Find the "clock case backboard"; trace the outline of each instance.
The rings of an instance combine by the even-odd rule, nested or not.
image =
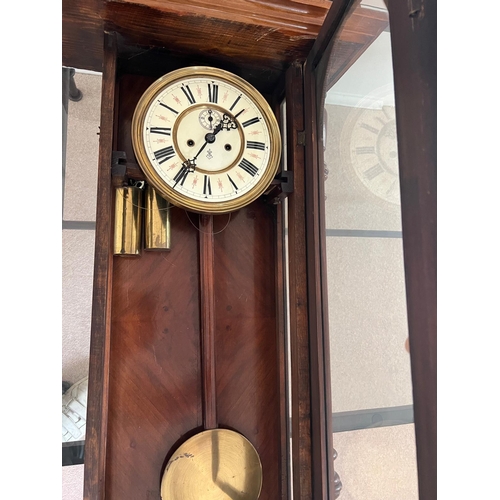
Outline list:
[[[282,75],[278,86],[271,85],[249,66],[242,71],[230,64],[197,55],[179,58],[162,49],[150,49],[142,67],[139,56],[130,63],[123,40],[114,32],[105,36],[106,47],[103,86],[98,198],[99,202],[96,229],[96,269],[93,307],[90,381],[86,451],[85,498],[159,498],[160,481],[168,459],[181,443],[206,428],[207,418],[219,427],[235,430],[249,439],[258,451],[263,469],[262,499],[289,498],[289,420],[286,410],[284,289],[282,252],[283,234],[281,207],[265,196],[231,215],[213,216],[213,241],[205,237],[203,217],[176,207],[171,208],[171,250],[167,252],[143,252],[140,257],[128,258],[112,255],[114,188],[117,180],[110,177],[112,152],[125,153],[128,177],[135,179],[144,178],[135,161],[131,138],[132,115],[139,98],[155,79],[173,69],[190,65],[210,65],[242,74],[264,95],[280,120],[280,104],[286,93],[286,75]],[[207,360],[202,340],[203,328],[213,329],[214,356]],[[215,384],[206,391],[206,363],[214,363]],[[302,87],[302,67],[297,65],[288,87]],[[305,279],[297,299],[300,303],[297,312],[306,315]],[[307,351],[302,348],[296,352],[302,357],[302,371],[308,369]],[[307,344],[307,326],[302,319],[302,342]],[[209,403],[204,398],[214,400],[210,416],[205,415]],[[309,400],[308,388],[301,397]],[[207,251],[214,254],[206,260]]]
[[[277,38],[274,50],[262,46],[250,30],[207,18],[194,25],[147,8],[129,12],[131,5],[110,3],[104,40],[94,291],[93,298],[84,492],[84,499],[159,499],[161,475],[170,454],[181,442],[204,428],[203,351],[200,341],[201,325],[212,325],[215,349],[215,408],[212,414],[218,425],[243,433],[254,445],[262,458],[264,477],[261,499],[290,498],[292,488],[294,499],[333,499],[333,461],[327,349],[326,292],[321,276],[324,259],[318,119],[316,104],[318,81],[327,74],[322,58],[351,2],[334,2],[309,56],[300,51],[287,51]],[[129,173],[141,175],[134,164],[129,125],[136,101],[151,82],[168,71],[190,65],[211,65],[234,72],[251,82],[268,100],[280,120],[279,105],[286,98],[286,167],[293,172],[293,191],[288,197],[289,293],[290,312],[291,416],[286,409],[283,230],[283,208],[262,198],[232,216],[229,225],[225,216],[213,217],[213,247],[198,229],[198,216],[174,209],[172,213],[172,250],[168,253],[144,253],[137,260],[112,256],[114,184],[111,174],[113,151],[125,151]],[[393,42],[397,105],[402,109],[418,101],[410,119],[398,115],[403,225],[420,491],[424,498],[435,498],[435,294],[435,230],[435,89],[432,85],[432,44],[427,35],[435,32],[434,10],[430,5],[427,17],[409,21],[405,7],[389,6],[399,47]],[[429,149],[422,151],[413,131],[426,130]],[[209,281],[213,290],[213,304],[206,310],[206,291],[201,284]],[[218,43],[228,27],[236,47]],[[213,266],[202,263],[212,247]],[[416,64],[408,65],[407,51],[414,53]],[[424,104],[413,96],[428,91]],[[139,25],[150,22],[150,37]],[[431,87],[415,75],[431,77]],[[176,30],[159,29],[175,21]],[[431,198],[418,197],[418,191],[431,193]],[[418,120],[431,122],[420,128]],[[422,185],[415,191],[415,178]]]

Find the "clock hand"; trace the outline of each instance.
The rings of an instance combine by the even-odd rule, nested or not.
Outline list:
[[[239,128],[235,120],[235,118],[245,110],[242,110],[233,118],[229,115],[225,113],[224,112],[223,117],[220,123],[219,123],[222,127],[223,128],[227,130]]]
[[[236,118],[246,110],[244,109],[243,109],[239,112],[233,117],[230,115],[224,113],[222,121],[219,123],[222,123],[222,128],[229,130],[233,129],[233,130],[238,128],[238,125],[236,121]]]
[[[196,159],[204,149],[209,143],[211,144],[215,142],[215,136],[224,128],[228,130],[237,128],[237,124],[234,120],[245,110],[243,109],[233,118],[225,113],[223,114],[223,118],[213,130],[213,132],[207,133],[205,136],[205,143],[201,147],[195,156],[191,159],[187,159],[182,165],[183,168],[187,168],[190,172],[194,172],[196,165]]]
[[[208,119],[210,123],[210,129],[213,130],[213,119],[212,115],[213,111],[210,109],[208,109],[208,113],[209,115]]]
[[[196,159],[204,149],[209,143],[211,144],[215,142],[215,135],[219,133],[222,128],[222,120],[216,127],[213,132],[205,134],[205,143],[201,147],[195,156],[191,159],[187,159],[182,165],[183,167],[188,168],[190,172],[194,172],[196,165]]]
[[[181,168],[174,178],[173,180],[175,181],[173,188],[174,187],[175,188],[180,181],[181,186],[183,185],[186,178],[188,174],[194,171],[194,167],[192,171],[191,169],[183,164]]]

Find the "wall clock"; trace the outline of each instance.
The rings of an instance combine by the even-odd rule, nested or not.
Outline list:
[[[372,194],[385,201],[396,205],[400,205],[399,173],[395,113],[395,106],[385,105],[376,106],[369,105],[353,108],[347,118],[342,130],[341,139],[341,149],[345,164],[352,166],[357,178]]]
[[[263,194],[275,177],[281,156],[281,140],[279,128],[274,114],[264,98],[254,87],[240,77],[224,70],[203,66],[195,66],[172,71],[154,82],[142,95],[135,110],[132,123],[132,138],[135,155],[150,184],[174,205],[194,212],[218,214],[231,212],[246,206]]]

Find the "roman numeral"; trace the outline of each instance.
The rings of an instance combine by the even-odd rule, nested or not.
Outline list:
[[[185,180],[190,172],[188,168],[183,166],[176,175],[173,180],[175,181],[174,185],[174,189],[176,187],[179,182],[180,182],[181,187],[183,185]]]
[[[150,133],[154,133],[159,134],[170,136],[171,134],[171,128],[163,127],[152,127],[148,130],[150,130]]]
[[[265,143],[256,141],[247,141],[247,148],[261,150],[265,150]]]
[[[361,123],[360,126],[360,127],[365,129],[377,135],[380,131],[380,129],[378,129],[372,126],[365,123]]]
[[[206,195],[208,191],[208,195],[212,195],[210,179],[211,178],[206,175],[204,175],[204,183],[203,194]]]
[[[241,95],[237,97],[236,100],[235,100],[230,108],[230,111],[234,110],[233,109],[236,105],[240,99],[241,97]]]
[[[159,102],[160,105],[166,108],[175,114],[179,114],[177,113],[179,112],[169,106],[163,103]]]
[[[176,155],[172,146],[169,146],[154,152],[154,154],[157,160],[160,164],[170,159]]]
[[[365,146],[361,147],[356,147],[356,154],[375,154],[375,147],[373,146]]]
[[[193,95],[188,85],[180,87],[184,93],[190,104],[194,104],[195,102],[194,96]]]
[[[375,177],[384,172],[384,171],[383,167],[379,164],[377,164],[372,167],[366,171],[364,172],[364,176],[370,181],[374,179]]]
[[[228,173],[227,176],[230,182],[236,191],[238,190],[238,187],[237,186],[229,175]]]
[[[240,163],[239,166],[248,173],[253,176],[258,172],[258,168],[250,162],[244,158]]]
[[[246,127],[259,122],[259,119],[256,117],[242,123],[243,127]]]
[[[208,92],[209,102],[213,103],[217,103],[218,101],[218,86],[217,84],[213,84],[213,86],[210,84],[208,84]]]

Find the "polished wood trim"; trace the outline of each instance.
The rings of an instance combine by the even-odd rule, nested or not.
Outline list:
[[[276,272],[275,276],[276,282],[276,294],[277,334],[279,377],[280,414],[281,432],[281,455],[280,459],[281,489],[281,500],[287,500],[289,497],[289,469],[288,465],[290,456],[289,435],[290,435],[289,428],[290,417],[288,413],[288,403],[289,399],[288,395],[287,366],[287,346],[286,337],[288,334],[286,324],[286,307],[287,309],[285,288],[286,284],[284,267],[285,259],[285,244],[283,205],[276,205],[276,245],[275,262]]]
[[[275,241],[276,241],[275,258],[276,307],[277,327],[277,335],[279,379],[280,414],[281,436],[281,460],[280,464],[281,484],[281,500],[289,499],[290,479],[289,475],[290,445],[289,386],[287,367],[288,357],[287,347],[288,343],[287,312],[288,307],[287,298],[288,293],[285,272],[285,241],[287,237],[285,233],[285,225],[283,204],[279,202],[276,206]],[[283,148],[286,143],[286,131],[284,127],[281,105],[285,98],[285,75],[283,75],[283,85],[276,89],[272,97],[272,106],[282,134]],[[280,169],[285,168],[283,164],[285,155],[282,149],[282,162]]]
[[[141,5],[161,11],[178,14],[203,16],[238,22],[298,33],[314,38],[323,22],[329,7],[328,1],[318,5],[306,5],[308,0],[303,0],[302,7],[287,0],[219,0],[215,3],[208,0],[192,0],[188,2],[181,0],[122,0],[126,3]]]
[[[226,60],[234,65],[247,64],[252,61],[259,67],[266,69],[268,79],[275,68],[281,72],[296,58],[306,57],[328,11],[329,2],[314,1],[309,7],[283,0],[270,5],[262,0],[255,0],[249,11],[249,2],[226,0],[221,5],[202,0],[195,2],[145,0],[141,2],[126,2],[91,0],[63,0],[62,11],[62,65],[97,71],[102,71],[102,48],[103,30],[115,31],[127,39],[127,43],[136,50],[134,57],[154,47],[166,47],[169,51],[181,57],[191,54],[197,54],[207,58]]]
[[[403,243],[411,365],[413,389],[419,492],[420,499],[432,500],[437,498],[437,54],[437,25],[436,2],[432,0],[421,0],[404,2],[389,2],[389,13],[391,21],[391,38],[393,58],[401,197]]]
[[[286,99],[287,145],[288,167],[294,174],[294,190],[289,197],[289,218],[288,222],[289,260],[290,324],[292,419],[292,453],[293,497],[298,500],[309,500],[313,499],[312,486],[313,476],[311,450],[311,392],[308,302],[307,283],[306,214],[304,156],[304,146],[299,144],[298,134],[304,130],[304,110],[303,105],[304,97],[302,64],[298,62],[292,65],[286,74]]]
[[[333,443],[333,430],[332,426],[330,363],[326,254],[324,172],[324,164],[318,159],[318,148],[323,143],[318,136],[322,130],[322,124],[317,115],[317,83],[314,74],[306,63],[304,74],[306,92],[304,100],[305,111],[306,161],[306,180],[307,248],[307,278],[309,298],[309,317],[311,364],[311,401],[312,455],[314,475],[313,494],[314,499],[328,500],[334,496]]]
[[[104,23],[102,15],[102,10],[104,3],[102,0],[62,0],[62,65],[65,66],[101,72],[103,69],[103,64],[104,54],[103,50],[104,36]]]
[[[203,406],[203,421],[205,430],[217,428],[215,354],[215,331],[216,327],[214,293],[214,248],[213,215],[200,215],[199,219],[200,291],[200,310],[201,324],[202,368]]]
[[[325,19],[322,27],[307,58],[309,65],[313,71],[321,60],[323,56],[327,51],[329,45],[333,37],[337,32],[346,14],[356,0],[337,0],[332,2],[332,4]]]
[[[104,62],[102,82],[102,100],[100,130],[98,175],[96,225],[95,237],[94,280],[92,306],[90,353],[85,454],[84,485],[84,500],[100,500],[104,498],[104,486],[105,480],[108,402],[111,308],[112,242],[113,235],[111,165],[113,142],[113,126],[116,70],[116,43],[113,36],[107,34],[104,39]]]

